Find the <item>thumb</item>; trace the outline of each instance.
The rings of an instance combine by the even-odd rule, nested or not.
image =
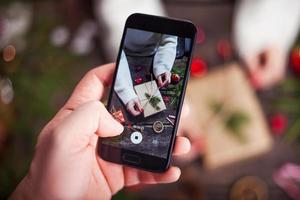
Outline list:
[[[114,119],[106,109],[102,103],[98,101],[91,101],[77,107],[74,111],[65,118],[57,128],[58,132],[66,137],[68,135],[73,138],[75,133],[78,136],[91,136],[96,133],[98,136],[105,137],[115,136],[120,134],[123,130],[123,126]]]

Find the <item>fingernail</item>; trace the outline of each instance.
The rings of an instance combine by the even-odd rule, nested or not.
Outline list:
[[[118,131],[116,132],[122,133],[124,130],[124,126],[117,121],[115,120],[114,119],[115,123],[114,125]]]
[[[252,85],[255,89],[259,89],[261,86],[260,80],[259,80],[257,76],[254,75],[250,77],[250,81]]]

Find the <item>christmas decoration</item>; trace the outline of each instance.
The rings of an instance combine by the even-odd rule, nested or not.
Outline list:
[[[145,126],[141,125],[133,125],[132,128],[137,129],[142,132],[144,131]]]
[[[163,100],[165,103],[169,103],[170,101],[170,97],[168,96],[163,96]]]
[[[179,83],[180,79],[180,76],[178,74],[174,73],[171,75],[171,82],[172,84],[176,84]]]
[[[166,107],[161,95],[161,94],[157,86],[156,81],[151,81],[147,82],[134,86],[134,88],[144,110],[143,115],[144,113],[144,117],[147,117],[162,111],[166,109]]]
[[[135,84],[141,84],[143,81],[142,77],[139,77],[134,80]]]
[[[124,124],[125,122],[125,120],[122,110],[118,110],[112,113],[113,116],[119,123]]]
[[[218,67],[201,79],[191,79],[188,85],[186,98],[194,116],[187,123],[195,130],[201,130],[204,138],[206,139],[205,144],[206,147],[204,161],[205,167],[213,169],[227,165],[264,154],[270,151],[272,147],[272,139],[268,131],[267,125],[259,103],[248,80],[246,75],[239,65],[233,63],[227,65]]]
[[[155,121],[153,124],[153,129],[155,133],[159,133],[163,132],[164,128],[164,124],[160,121]]]
[[[173,119],[177,118],[173,115],[168,115],[169,118]]]
[[[271,129],[274,134],[279,135],[283,134],[287,127],[288,121],[286,116],[280,113],[276,114],[270,117],[269,121]]]
[[[278,95],[274,95],[274,98],[270,97],[269,101],[273,103],[271,105],[274,110],[272,110],[273,114],[275,112],[279,113],[270,117],[269,122],[271,129],[275,135],[280,135],[284,133],[284,140],[294,143],[300,147],[299,136],[300,138],[300,119],[299,115],[300,111],[299,97],[300,93],[300,81],[298,76],[292,75],[287,78],[281,82],[277,90],[278,94],[280,94],[280,98],[278,98]]]
[[[161,108],[157,105],[159,104],[161,100],[158,96],[152,95],[148,94],[150,93],[145,93],[145,96],[149,102],[151,106],[157,110],[158,110]]]
[[[172,107],[176,108],[179,102],[179,99],[181,95],[182,89],[183,84],[181,80],[178,84],[174,85],[170,85],[165,89],[167,90],[162,90],[162,94],[166,95],[170,97],[170,104],[168,105],[174,106]]]
[[[204,76],[207,71],[207,64],[200,58],[195,58],[192,60],[191,67],[191,75],[194,76],[199,77]]]
[[[273,174],[273,179],[276,184],[281,188],[293,199],[299,199],[300,195],[300,189],[299,185],[300,181],[300,166],[296,164],[292,163],[286,163],[278,170]]]
[[[176,109],[179,102],[179,99],[181,95],[183,83],[182,81],[185,75],[185,68],[180,66],[174,66],[172,70],[171,83],[173,82],[174,83],[169,85],[161,91],[163,95],[169,97],[169,101],[167,102],[170,102],[169,105],[173,106],[174,109]]]
[[[168,121],[172,124],[170,125],[174,125],[174,119],[172,119],[168,117],[166,117],[167,121]]]
[[[245,176],[236,181],[233,185],[230,192],[230,199],[233,200],[249,199],[262,200],[267,200],[268,198],[268,186],[261,178],[254,176]]]
[[[300,74],[300,46],[299,46],[295,48],[294,48],[291,53],[290,59],[290,63],[292,68],[295,73]]]
[[[227,40],[223,39],[219,41],[217,45],[217,52],[220,57],[225,60],[227,60],[231,58],[233,53],[232,50],[232,48],[231,43]]]
[[[210,104],[210,106],[215,115],[219,117],[223,123],[223,125],[229,132],[231,134],[237,139],[241,142],[245,142],[246,139],[243,133],[243,127],[249,123],[249,118],[247,114],[241,111],[234,111],[230,110],[224,106],[224,103],[218,102],[214,102]]]

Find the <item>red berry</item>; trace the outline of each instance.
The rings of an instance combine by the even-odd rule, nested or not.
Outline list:
[[[141,84],[143,80],[141,77],[139,77],[134,80],[135,84]]]
[[[194,58],[192,61],[191,66],[191,75],[201,77],[199,76],[203,76],[206,73],[207,69],[207,65],[202,59],[198,58]]]
[[[290,58],[291,59],[290,61],[292,68],[296,74],[297,73],[300,74],[300,47],[295,48],[294,50],[292,50]]]
[[[171,75],[171,83],[173,84],[177,84],[180,80],[180,76],[179,75],[174,73],[174,74]]]
[[[270,124],[272,132],[276,135],[281,135],[286,130],[288,122],[287,117],[284,115],[279,113],[277,114],[276,114],[270,117]]]
[[[170,101],[170,97],[168,96],[163,96],[163,98],[164,102],[168,103]]]
[[[217,45],[217,52],[220,57],[225,60],[229,59],[232,55],[232,47],[229,41],[223,39],[219,41]]]

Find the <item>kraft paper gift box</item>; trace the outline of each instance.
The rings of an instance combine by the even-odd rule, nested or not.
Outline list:
[[[202,78],[193,79],[189,81],[187,92],[187,99],[194,112],[195,116],[193,123],[197,130],[201,131],[206,139],[205,159],[204,163],[207,168],[212,169],[224,166],[236,162],[262,155],[270,151],[272,147],[273,142],[269,132],[268,126],[256,95],[249,83],[245,74],[237,63],[231,63],[226,66],[222,66],[211,72]],[[217,114],[211,109],[210,102],[223,102],[223,110],[227,112],[237,111],[245,113],[249,119],[248,123],[244,125],[242,132],[245,141],[241,142],[234,134],[225,127],[221,114]]]
[[[166,109],[166,107],[158,87],[155,80],[147,82],[134,86],[134,88],[142,106],[144,110],[143,115],[144,113],[144,117],[147,117],[153,115],[162,111]],[[156,107],[154,107],[152,106],[149,100],[153,97],[157,98],[161,101],[158,102]],[[147,98],[147,94],[149,95]]]

